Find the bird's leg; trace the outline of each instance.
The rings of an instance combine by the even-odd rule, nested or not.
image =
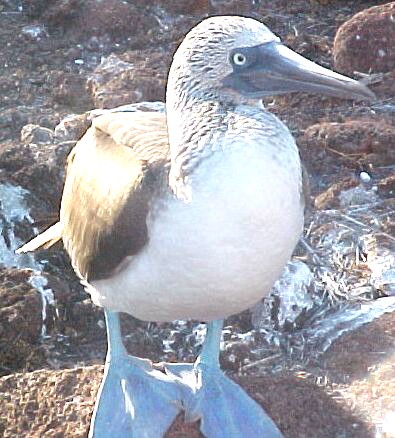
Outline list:
[[[162,437],[170,426],[181,409],[180,398],[180,385],[171,378],[158,370],[154,370],[150,361],[128,355],[121,338],[119,315],[113,312],[105,311],[107,330],[108,348],[103,379],[98,394],[90,428],[89,437],[100,438],[122,438],[129,437],[140,438],[144,437],[151,438]]]
[[[191,366],[181,365],[169,366],[169,372],[175,374],[181,380],[183,389],[189,387],[189,391],[184,391],[183,402],[187,421],[201,420],[201,431],[207,438],[227,438],[252,437],[281,438],[282,434],[271,419],[257,403],[247,395],[241,387],[224,375],[220,368],[219,361],[220,343],[222,331],[223,321],[213,321],[208,324],[206,338],[201,352],[195,363]]]
[[[223,320],[215,320],[207,323],[207,330],[205,339],[202,348],[202,350],[196,361],[196,366],[208,366],[214,368],[220,369],[219,357],[220,353],[220,345],[222,334]]]

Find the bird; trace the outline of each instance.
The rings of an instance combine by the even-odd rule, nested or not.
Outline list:
[[[168,76],[165,113],[116,110],[96,118],[68,156],[67,169],[58,222],[20,248],[19,254],[49,247],[61,239],[73,266],[94,303],[104,308],[107,328],[108,346],[104,376],[97,398],[89,433],[94,437],[162,437],[182,410],[189,421],[199,420],[202,433],[208,437],[282,437],[280,430],[263,409],[220,369],[219,358],[223,319],[251,307],[267,295],[289,259],[302,233],[304,217],[303,172],[297,145],[288,127],[262,105],[263,97],[300,91],[358,100],[375,98],[364,84],[311,62],[284,45],[280,39],[258,20],[239,16],[215,16],[203,20],[188,33],[174,54]],[[141,320],[159,322],[187,319],[207,322],[207,332],[201,351],[194,364],[164,364],[165,371],[157,369],[149,360],[129,355],[122,342],[118,312],[126,312]]]

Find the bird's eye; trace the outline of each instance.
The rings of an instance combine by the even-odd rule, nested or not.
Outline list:
[[[233,54],[232,59],[233,63],[238,66],[242,66],[246,64],[247,60],[246,56],[242,53],[238,52]]]

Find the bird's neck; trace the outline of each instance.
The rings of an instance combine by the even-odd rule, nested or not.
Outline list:
[[[266,111],[260,101],[246,102],[241,102],[237,105],[231,102],[221,100],[217,96],[213,99],[190,98],[183,100],[182,96],[178,99],[168,99],[166,105],[171,161],[173,167],[178,168],[183,175],[187,175],[194,166],[195,162],[200,160],[211,154],[215,148],[221,143],[222,137],[226,134],[237,117],[254,117],[255,113],[263,117],[267,114],[272,118],[274,117]],[[268,120],[269,125],[272,120]]]
[[[179,101],[174,102],[168,101],[166,106],[171,162],[171,174],[174,179],[183,179],[187,177],[199,163],[212,153],[215,145],[219,143],[220,138],[224,135],[227,128],[227,124],[226,120],[229,112],[233,109],[219,101],[191,99],[185,102]]]
[[[242,146],[244,149],[247,145],[254,147],[258,144],[264,144],[263,153],[275,154],[280,153],[282,149],[293,149],[292,154],[298,154],[292,138],[288,130],[274,115],[269,112],[258,102],[241,102],[237,105],[231,102],[221,100],[217,98],[212,100],[196,99],[189,98],[186,102],[181,99],[173,101],[169,99],[166,105],[171,164],[170,173],[170,185],[173,191],[181,198],[188,199],[188,181],[193,172],[204,162],[219,151]],[[286,140],[283,147],[281,141],[272,141],[279,135]],[[249,140],[240,142],[241,138]]]

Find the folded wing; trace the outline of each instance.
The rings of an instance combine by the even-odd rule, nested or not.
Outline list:
[[[17,250],[18,253],[29,252],[41,247],[47,248],[62,238],[75,270],[87,281],[105,278],[113,272],[127,256],[132,256],[138,253],[148,241],[147,218],[150,203],[156,192],[167,180],[167,166],[169,149],[165,114],[146,112],[116,112],[104,115],[94,120],[91,127],[73,149],[68,157],[66,178],[61,204],[60,221]]]

